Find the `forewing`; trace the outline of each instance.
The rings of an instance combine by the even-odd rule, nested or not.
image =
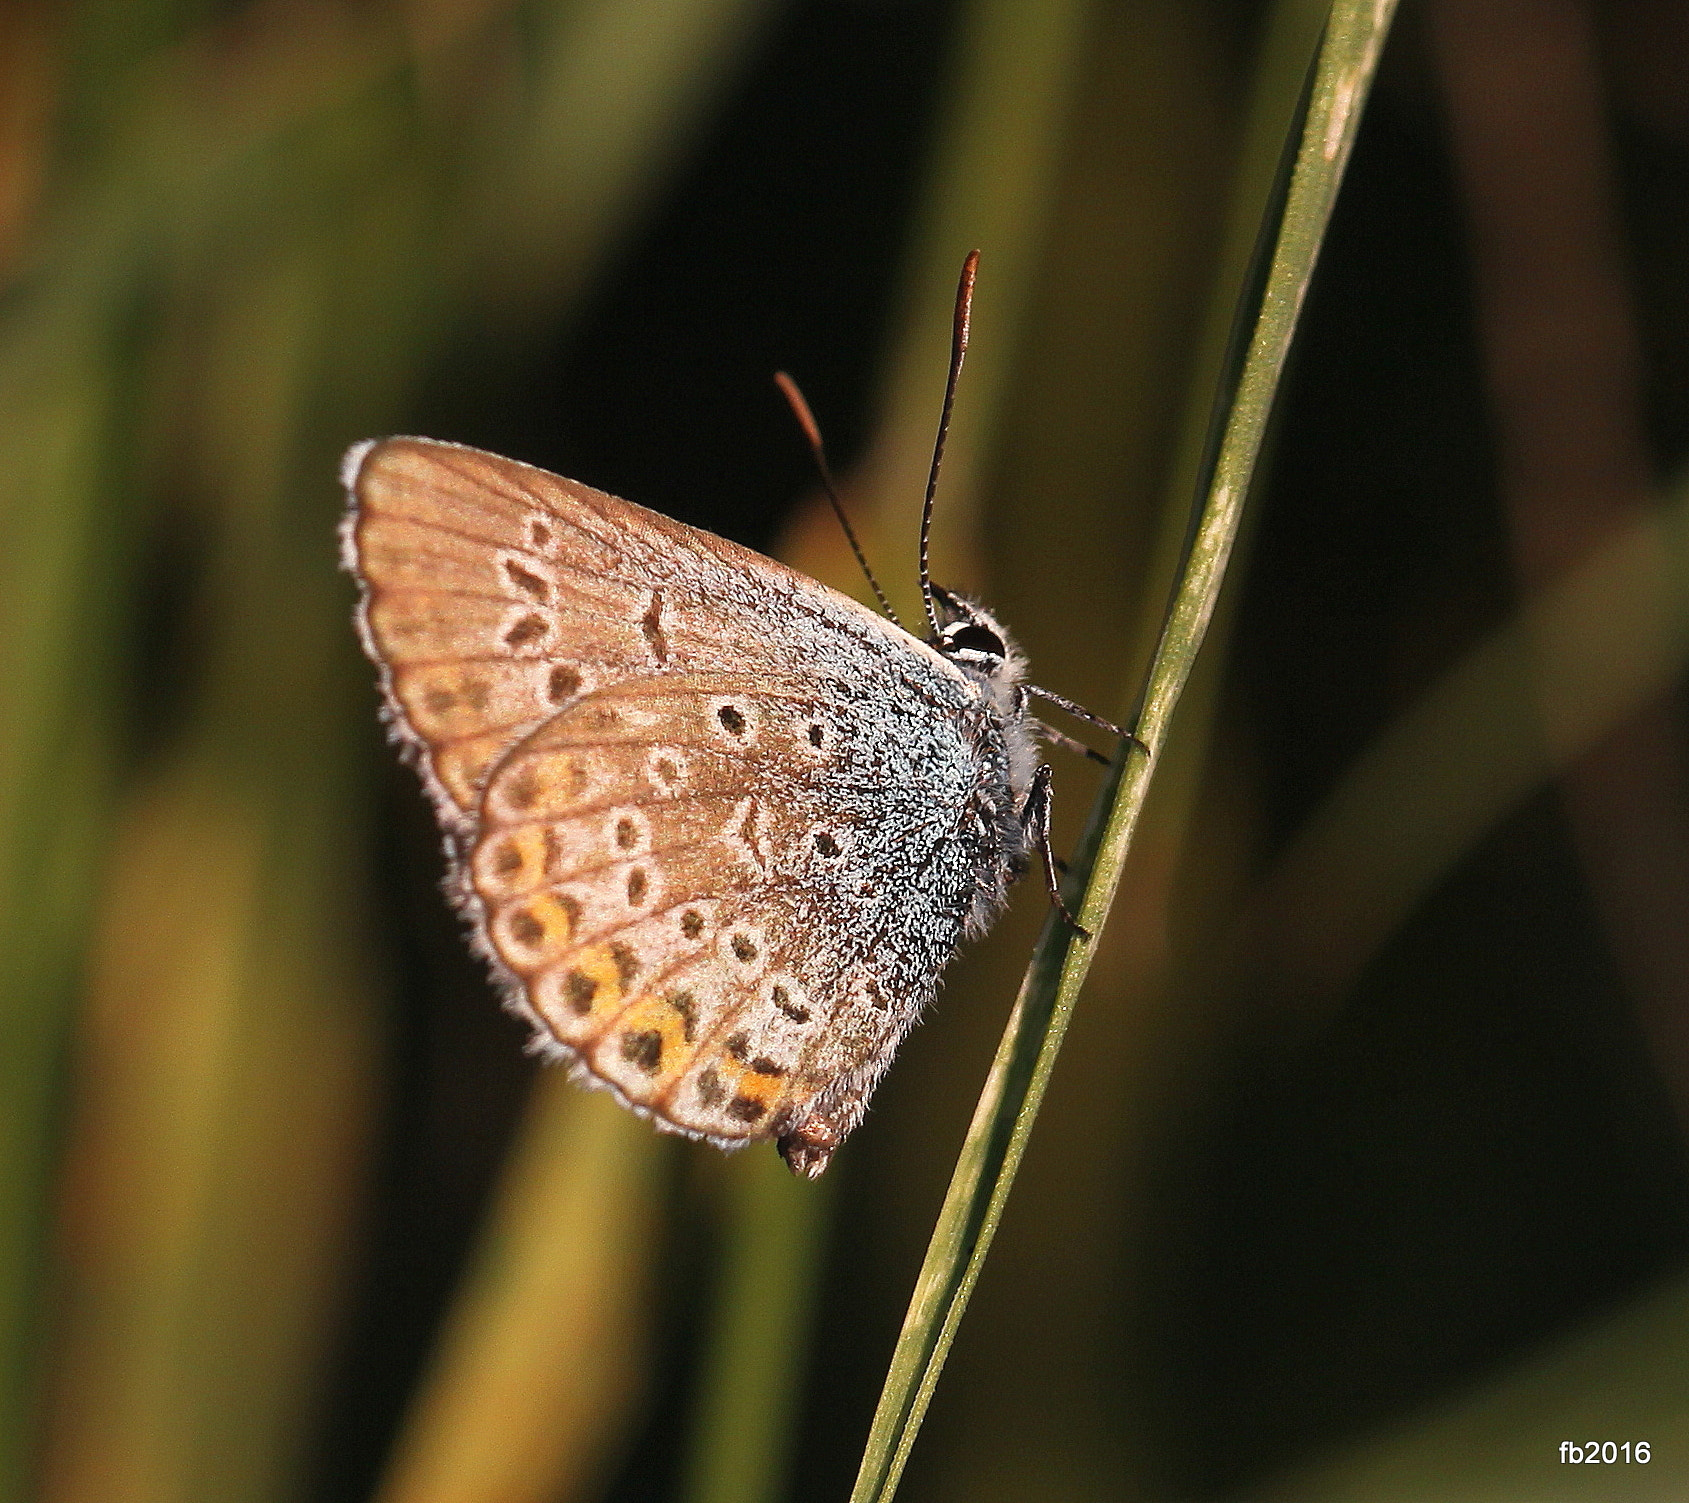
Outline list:
[[[419,767],[448,829],[472,838],[479,798],[490,769],[512,746],[585,693],[627,679],[729,661],[746,668],[782,661],[784,635],[772,628],[797,595],[830,612],[860,611],[853,603],[758,555],[602,492],[482,451],[422,439],[394,438],[358,446],[348,454],[344,476],[351,500],[343,535],[346,564],[363,586],[358,618],[366,650],[380,669],[387,716]],[[725,605],[701,625],[692,606],[708,599]]]
[[[884,918],[910,906],[863,857],[861,833],[840,817],[839,780],[848,777],[850,730],[837,703],[813,680],[717,673],[630,681],[585,696],[512,751],[489,780],[467,881],[484,918],[486,944],[510,979],[514,1001],[552,1042],[632,1104],[675,1129],[727,1143],[782,1133],[842,1076],[875,1078],[928,994],[947,951],[919,961],[915,986],[895,971],[910,947],[885,944]],[[861,894],[875,886],[878,905]]]

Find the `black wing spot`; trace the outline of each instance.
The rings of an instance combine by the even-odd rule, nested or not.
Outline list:
[[[727,732],[736,737],[742,737],[746,729],[747,721],[743,712],[734,705],[723,705],[718,709],[717,716],[720,723]]]
[[[641,630],[659,666],[667,664],[669,649],[662,620],[663,598],[661,590],[654,590],[648,607],[640,622]]]
[[[632,948],[622,942],[614,942],[609,947],[611,958],[616,967],[621,988],[625,994],[639,973],[640,963]]]
[[[543,578],[524,567],[514,560],[508,558],[503,561],[506,573],[512,584],[533,599],[542,603],[548,602],[550,598],[550,586]]]
[[[824,831],[819,831],[813,837],[816,850],[824,857],[830,859],[838,856],[842,850],[838,841],[831,833]]]
[[[580,690],[582,681],[579,673],[574,669],[566,665],[556,665],[550,670],[547,693],[552,703],[559,705],[574,697]]]
[[[767,1104],[744,1095],[736,1095],[729,1104],[727,1108],[728,1115],[741,1122],[754,1123],[766,1114]]]
[[[548,634],[550,625],[538,614],[528,614],[519,619],[504,635],[504,641],[511,649],[518,649]]]
[[[665,1000],[681,1020],[684,1040],[688,1043],[694,1042],[696,1030],[696,999],[694,993],[689,990],[681,990],[669,993]]]
[[[516,910],[511,916],[508,922],[509,931],[518,942],[530,948],[537,948],[543,943],[546,933],[545,925],[526,908]]]
[[[566,1001],[574,1012],[584,1015],[590,1011],[599,986],[596,979],[578,970],[570,970],[565,978],[564,989]]]
[[[663,1036],[659,1030],[623,1032],[620,1041],[620,1051],[623,1059],[647,1074],[654,1075],[660,1071],[664,1049]]]
[[[628,873],[626,889],[629,905],[636,906],[642,904],[648,892],[648,876],[642,868],[635,867]]]

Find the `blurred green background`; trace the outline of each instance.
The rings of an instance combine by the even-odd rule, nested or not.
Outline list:
[[[1225,319],[1257,124],[1293,107],[1320,6],[1183,0],[24,0],[0,14],[0,1498],[442,1503],[843,1498],[933,1216],[1045,903],[1031,882],[993,938],[967,953],[824,1182],[798,1186],[772,1158],[676,1143],[534,1066],[439,895],[439,840],[414,778],[384,746],[335,551],[340,452],[372,433],[415,431],[507,452],[727,534],[858,590],[771,372],[792,370],[819,415],[879,572],[904,602],[960,257],[983,250],[975,329],[937,521],[939,579],[981,591],[1017,630],[1040,682],[1113,715],[1128,712],[1166,593],[1204,362]],[[1680,695],[1689,637],[1689,11],[1675,0],[1409,0],[1392,34],[1313,291],[1245,537],[1031,1152],[903,1485],[909,1500],[1675,1498],[1689,1491],[1689,750]],[[1062,765],[1057,844],[1073,841],[1097,777]],[[1647,1442],[1651,1461],[1570,1467],[1560,1443]]]

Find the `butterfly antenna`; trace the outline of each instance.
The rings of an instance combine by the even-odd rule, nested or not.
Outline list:
[[[1138,736],[1063,696],[1031,684],[1023,684],[1024,692],[1052,704],[1074,716],[1137,746],[1147,753],[1149,748]]]
[[[967,254],[960,276],[955,305],[951,359],[946,389],[922,513],[919,554],[920,587],[932,639],[939,637],[939,627],[929,569],[930,534],[935,494],[957,383],[967,349],[972,296],[980,252],[974,250]]]
[[[832,479],[819,428],[807,403],[796,383],[786,372],[775,372],[774,379],[791,408],[809,445],[826,494],[856,558],[881,608],[892,623],[902,629],[902,624],[869,565],[862,547],[838,496]]]

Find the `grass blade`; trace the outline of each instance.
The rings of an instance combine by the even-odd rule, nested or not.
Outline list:
[[[643,1383],[646,1323],[663,1166],[670,1145],[602,1094],[586,1094],[560,1070],[541,1076],[489,1219],[377,1496],[381,1503],[462,1503],[473,1500],[531,1503],[590,1495],[621,1438],[633,1396]]]
[[[739,1155],[725,1167],[725,1244],[714,1294],[681,1498],[687,1503],[770,1503],[785,1495],[784,1484],[795,1427],[833,1197],[833,1181],[801,1182],[771,1152]]]
[[[1263,222],[1254,269],[1240,299],[1233,346],[1216,406],[1211,453],[1200,474],[1201,509],[1144,691],[1138,730],[1144,744],[1119,760],[1074,864],[1086,879],[1078,916],[1095,934],[1106,919],[1161,745],[1214,609],[1293,334],[1393,10],[1392,0],[1338,0],[1327,19],[1285,157],[1286,169]],[[1051,922],[1037,947],[970,1126],[899,1336],[851,1500],[860,1503],[892,1497],[995,1230],[1094,949]]]

